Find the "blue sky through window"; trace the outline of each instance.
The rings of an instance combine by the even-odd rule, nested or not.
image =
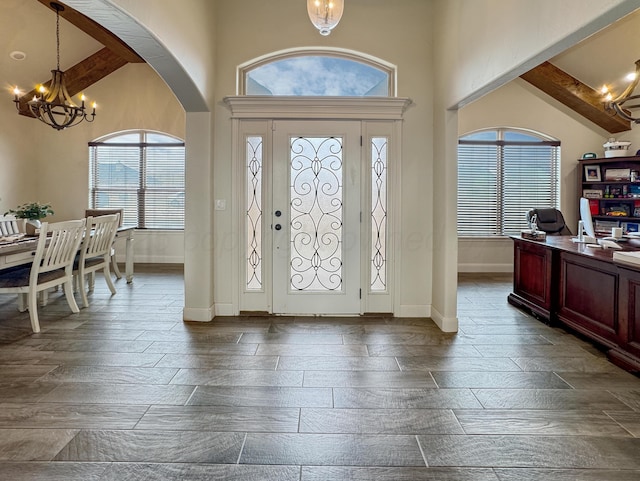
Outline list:
[[[361,62],[352,60],[328,56],[298,56],[275,61],[258,67],[249,71],[246,77],[246,95],[301,96],[389,96],[389,76],[387,72]]]

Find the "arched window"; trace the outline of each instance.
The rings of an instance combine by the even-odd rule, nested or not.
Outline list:
[[[183,141],[167,134],[151,131],[137,130],[111,134],[89,143],[89,204],[90,208],[123,208],[123,225],[132,226],[141,229],[184,229],[185,175],[185,150]]]
[[[492,237],[519,234],[522,229],[527,227],[526,214],[532,208],[559,207],[560,169],[560,142],[542,134],[520,129],[499,128],[479,131],[460,137],[458,148],[458,236],[463,237]]]
[[[250,62],[239,67],[239,95],[294,96],[347,96],[356,97],[379,96],[395,96],[395,67],[378,59],[358,53],[341,50],[312,50],[307,49],[281,52]]]

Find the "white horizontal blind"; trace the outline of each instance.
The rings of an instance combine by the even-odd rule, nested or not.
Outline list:
[[[499,154],[497,145],[481,144],[477,145],[459,145],[458,150],[458,236],[489,236],[496,235],[500,223],[499,218],[499,183],[498,158]]]
[[[141,131],[134,134],[130,133],[113,136],[99,142],[90,142],[90,199],[89,204],[91,208],[123,208],[123,225],[144,229],[184,229],[185,154],[183,142],[169,136]]]
[[[518,235],[522,229],[527,227],[526,214],[531,208],[559,207],[558,182],[558,170],[557,147],[549,145],[507,145],[503,145],[503,204],[502,235]]]
[[[485,237],[504,236],[516,234],[526,227],[526,212],[532,208],[559,207],[559,142],[537,137],[529,133],[500,129],[487,136],[488,132],[477,133],[460,139],[458,150],[458,235],[462,237]],[[483,140],[492,136],[497,140]]]

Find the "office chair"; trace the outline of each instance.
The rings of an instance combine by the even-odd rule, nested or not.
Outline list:
[[[571,230],[566,225],[563,215],[558,209],[552,208],[536,208],[530,210],[527,216],[527,220],[530,221],[533,215],[536,215],[537,225],[538,229],[552,235],[572,235]]]

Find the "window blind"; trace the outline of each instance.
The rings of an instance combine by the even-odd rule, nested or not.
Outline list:
[[[141,229],[184,229],[185,169],[185,158],[184,143],[171,137],[153,133],[153,143],[144,142],[146,132],[140,131],[139,142],[133,143],[131,133],[112,137],[100,142],[89,143],[90,155],[89,204],[91,208],[123,208],[123,225],[132,226]]]
[[[462,237],[485,237],[504,236],[517,234],[527,226],[526,213],[532,208],[559,207],[559,142],[537,138],[528,133],[518,135],[519,139],[526,138],[528,140],[509,141],[499,140],[507,130],[495,133],[498,140],[475,140],[473,136],[463,137],[458,143],[458,235]],[[483,138],[487,137],[483,131]]]

